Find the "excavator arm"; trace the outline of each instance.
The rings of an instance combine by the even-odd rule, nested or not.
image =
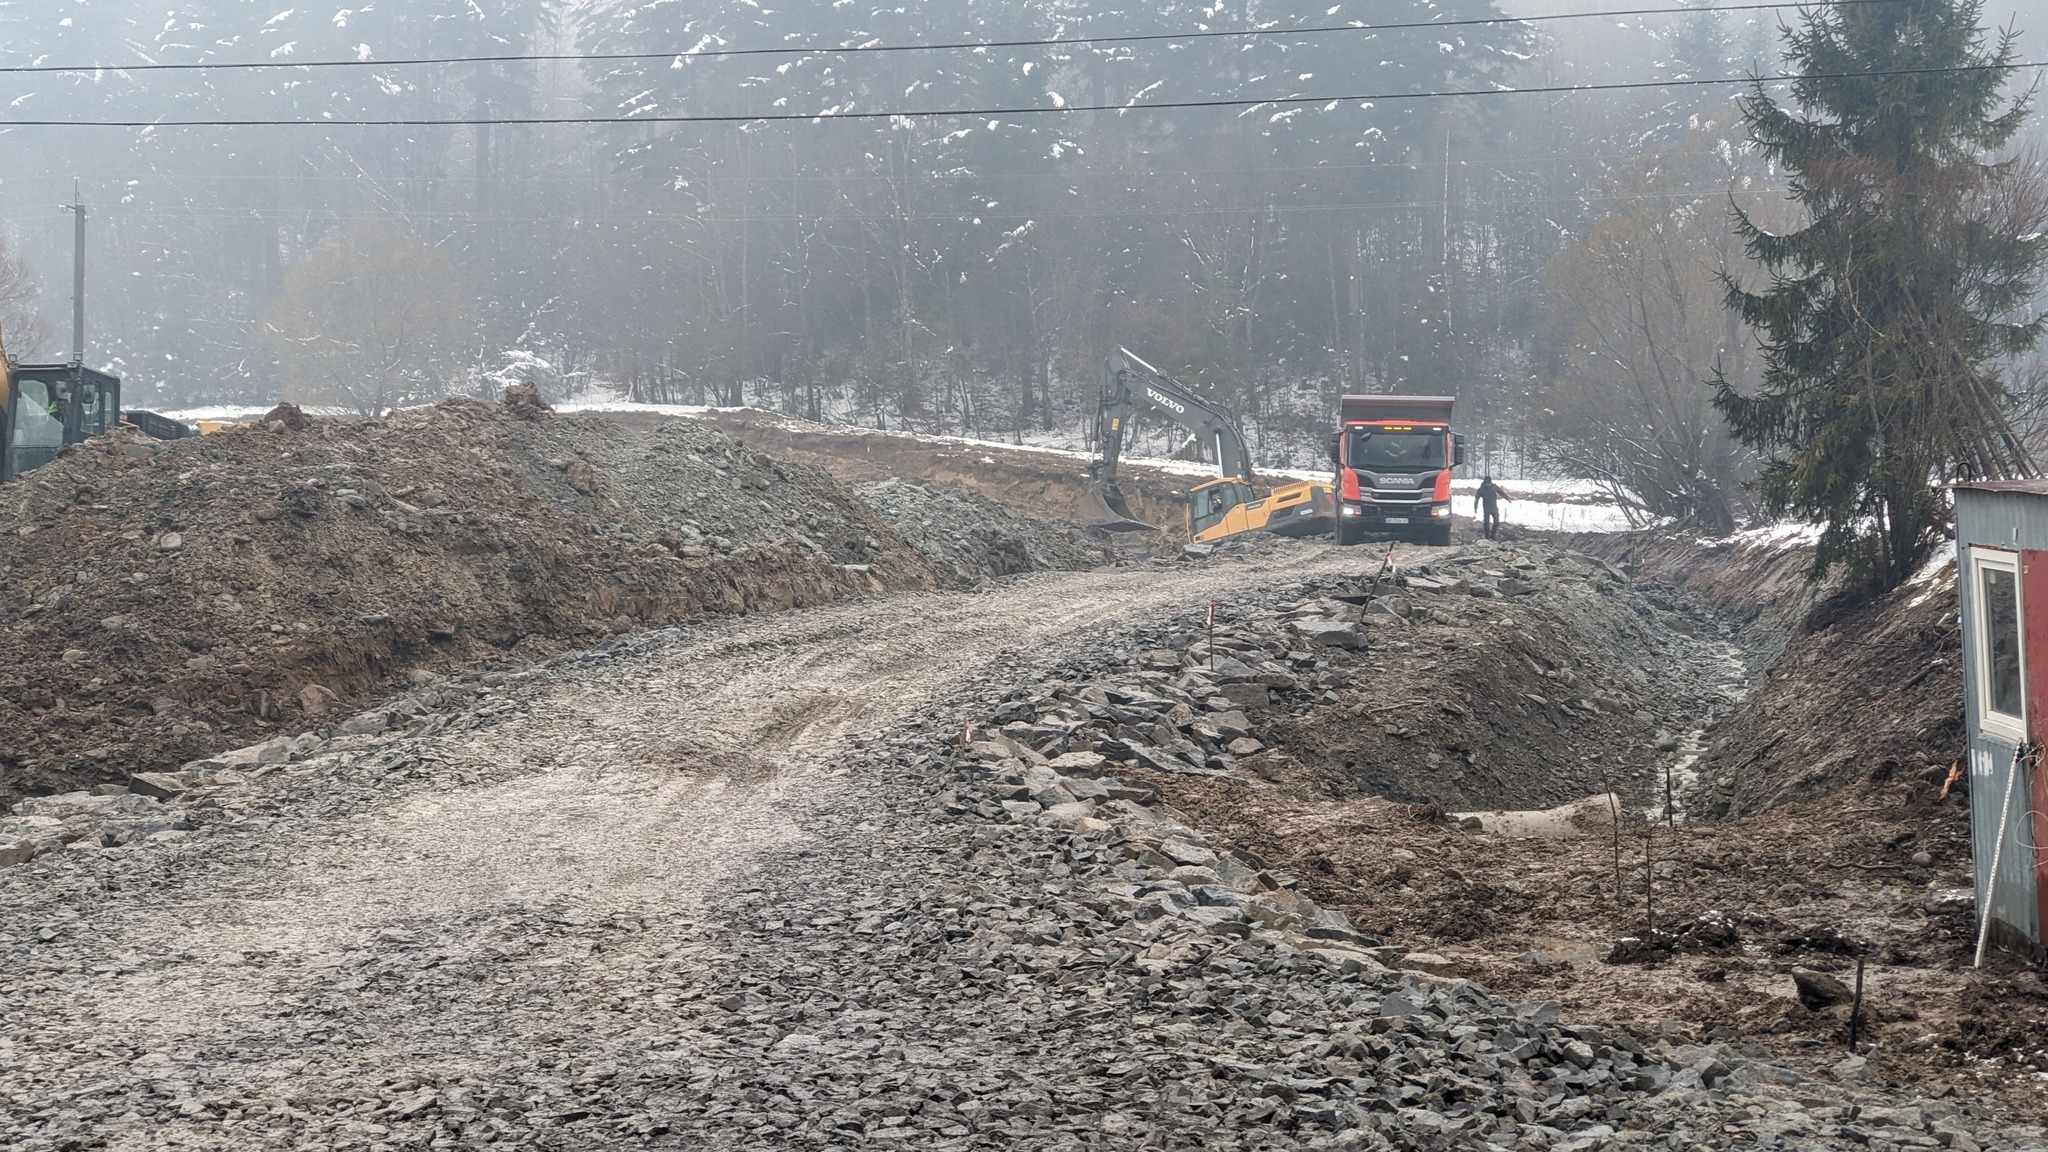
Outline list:
[[[1080,516],[1083,522],[1110,531],[1150,531],[1155,527],[1134,518],[1118,487],[1118,468],[1132,415],[1141,410],[1157,413],[1185,428],[1217,463],[1221,476],[1250,484],[1251,464],[1245,441],[1232,416],[1125,348],[1105,362],[1097,416],[1098,459],[1090,464],[1090,480]]]
[[[1141,408],[1157,413],[1187,429],[1218,464],[1220,476],[1252,483],[1251,463],[1244,438],[1232,416],[1128,350],[1122,349],[1105,363],[1098,426],[1103,471],[1112,483],[1130,416]]]
[[[1080,514],[1082,522],[1110,531],[1148,530],[1152,528],[1133,517],[1117,485],[1119,463],[1132,414],[1141,409],[1157,413],[1187,429],[1217,464],[1219,477],[1190,489],[1187,528],[1192,541],[1207,543],[1254,531],[1296,537],[1328,533],[1334,521],[1334,496],[1329,485],[1306,481],[1288,484],[1262,495],[1253,486],[1252,466],[1246,442],[1233,416],[1129,351],[1121,348],[1105,365],[1098,415],[1099,458],[1091,463],[1089,483]]]

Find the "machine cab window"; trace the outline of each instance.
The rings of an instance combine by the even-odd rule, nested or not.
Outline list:
[[[41,465],[54,457],[65,441],[63,404],[56,396],[57,386],[53,382],[25,380],[18,382],[10,416],[6,449],[10,457],[10,472],[17,473]]]
[[[17,365],[10,370],[11,380],[0,392],[0,480],[7,480],[51,461],[67,445],[79,443],[113,429],[120,415],[118,378],[74,363],[62,365]]]
[[[1248,486],[1233,481],[1208,485],[1191,493],[1190,521],[1192,533],[1199,533],[1217,525],[1230,510],[1251,500],[1252,492]]]

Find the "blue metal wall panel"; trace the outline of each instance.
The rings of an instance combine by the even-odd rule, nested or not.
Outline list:
[[[1965,707],[1969,725],[1971,832],[1975,886],[1980,913],[2005,922],[2037,944],[2042,941],[2036,898],[2030,773],[2023,763],[2011,781],[2010,804],[2000,811],[2014,767],[2015,747],[2009,742],[1980,731],[1973,720],[1978,714],[1973,635],[1965,628]],[[1969,550],[1973,545],[2007,551],[2048,548],[2048,495],[1959,489],[1954,492],[1958,548],[1958,588],[1963,621],[1969,621],[1974,597],[1968,570]],[[1996,851],[2001,815],[2007,824],[2003,853]],[[2022,604],[2028,614],[2048,611],[2048,605]],[[1991,874],[1995,855],[1998,875],[1996,893],[1992,895]]]
[[[2048,549],[2048,495],[2011,492],[1988,492],[1960,489],[1954,492],[1958,542],[1965,545],[1976,543],[2004,549],[2027,548]]]

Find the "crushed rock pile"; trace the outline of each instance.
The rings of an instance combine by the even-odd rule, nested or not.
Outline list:
[[[413,669],[530,661],[537,654],[660,623],[817,604],[849,595],[936,583],[929,565],[841,484],[816,468],[772,460],[701,424],[678,422],[639,432],[590,416],[559,416],[515,398],[503,408],[461,399],[372,421],[305,420],[293,410],[261,424],[168,443],[125,432],[98,438],[0,491],[0,594],[19,607],[0,623],[0,798],[125,779],[130,773],[172,768],[233,742],[325,729]]]
[[[471,671],[445,676],[415,668],[406,690],[319,733],[281,736],[186,763],[174,770],[136,772],[124,782],[17,800],[0,819],[0,867],[24,863],[58,852],[169,846],[264,799],[267,778],[280,774],[301,775],[401,739],[412,743],[484,728],[521,707],[507,695],[537,675],[532,671]],[[564,658],[563,668],[606,658],[612,644]]]
[[[1082,570],[1100,565],[1111,557],[1107,549],[1084,538],[1076,528],[1029,517],[969,489],[926,486],[894,479],[857,485],[856,493],[925,556],[942,581],[964,589],[1003,576],[1043,570]]]
[[[1549,546],[1479,543],[1402,572],[1376,589],[1354,579],[1325,578],[1290,586],[1265,597],[1219,605],[1214,638],[1200,625],[1161,634],[1111,684],[1091,689],[1089,745],[1167,773],[1267,776],[1296,763],[1325,776],[1340,790],[1450,808],[1543,808],[1614,788],[1644,794],[1652,766],[1684,722],[1730,703],[1709,615],[1655,585],[1638,585],[1594,558]],[[1287,756],[1262,756],[1266,745],[1249,737],[1253,720]],[[1005,721],[1029,722],[1031,709],[1019,706]],[[1026,727],[1027,743],[1052,736]]]

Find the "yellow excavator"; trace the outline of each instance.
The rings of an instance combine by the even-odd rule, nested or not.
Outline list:
[[[1089,465],[1089,480],[1078,518],[1082,523],[1108,531],[1157,531],[1156,527],[1134,517],[1117,485],[1118,467],[1131,416],[1142,407],[1187,428],[1205,456],[1213,454],[1221,476],[1190,489],[1186,528],[1192,542],[1209,543],[1252,532],[1301,537],[1330,533],[1335,521],[1335,495],[1331,483],[1300,481],[1277,487],[1261,496],[1255,486],[1245,439],[1233,417],[1127,349],[1105,363],[1097,420],[1098,458]]]
[[[142,410],[121,410],[119,378],[87,367],[76,360],[62,364],[16,365],[8,363],[0,346],[0,481],[8,481],[55,458],[66,446],[83,442],[126,423],[157,439],[178,439],[213,431],[224,425],[211,422],[192,424]]]

